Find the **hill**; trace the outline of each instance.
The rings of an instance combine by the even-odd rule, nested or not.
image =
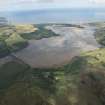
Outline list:
[[[12,61],[7,63],[0,66],[0,95],[0,105],[105,105],[105,49],[103,45],[103,48],[100,48],[93,51],[83,52],[78,56],[74,57],[69,63],[64,65],[60,67],[50,68],[41,68],[43,69],[35,68],[31,68],[31,67],[20,60],[16,58]],[[6,39],[7,42],[10,43],[10,47],[15,42],[18,42],[18,38],[21,41],[32,39],[25,36],[24,35],[24,39],[19,33],[17,34],[15,30],[15,34],[11,34],[14,36],[9,36],[10,39]],[[18,37],[15,39],[14,41],[14,37]],[[100,44],[104,45],[103,43]],[[98,36],[97,39],[99,35],[95,35]]]
[[[39,28],[39,25],[33,25],[29,24],[31,25],[10,25],[0,26],[0,58],[2,58],[12,53],[13,52],[19,51],[20,50],[28,46],[28,41],[32,39],[33,40],[38,40],[44,38],[46,38],[54,36],[58,36],[59,35],[55,33],[50,30],[48,30],[45,28],[45,24],[44,26],[42,25],[41,24]]]

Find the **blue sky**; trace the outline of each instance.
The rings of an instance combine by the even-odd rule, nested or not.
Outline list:
[[[82,8],[87,7],[85,8],[90,7],[88,8],[93,7],[100,7],[98,8],[103,7],[105,7],[105,0],[0,0],[0,10],[3,11],[7,11],[20,10],[24,10],[35,9],[39,9],[54,8]]]

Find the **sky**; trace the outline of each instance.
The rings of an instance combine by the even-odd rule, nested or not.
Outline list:
[[[0,11],[9,11],[22,10],[37,9],[43,9],[58,8],[91,8],[89,7],[93,8],[92,7],[96,8],[100,8],[105,7],[105,0],[0,0]]]

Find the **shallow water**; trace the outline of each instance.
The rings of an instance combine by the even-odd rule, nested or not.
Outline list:
[[[17,57],[22,60],[26,63],[30,65],[32,67],[50,67],[55,65],[59,65],[67,62],[71,60],[72,58],[73,57],[80,54],[81,51],[86,51],[93,50],[99,47],[99,46],[95,39],[93,35],[94,31],[94,30],[87,26],[88,27],[82,28],[73,27],[55,26],[48,26],[45,28],[49,28],[56,33],[60,34],[60,36],[48,38],[46,38],[39,40],[30,40],[29,42],[29,46],[26,48],[14,54]]]

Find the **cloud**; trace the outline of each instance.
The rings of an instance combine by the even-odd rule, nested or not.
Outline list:
[[[54,2],[54,0],[37,0],[37,3],[50,3]]]
[[[91,0],[92,2],[102,4],[104,3],[105,5],[105,0]]]
[[[43,3],[51,3],[55,1],[53,0],[17,0],[19,1],[13,0],[17,2],[15,3],[21,3],[19,4],[23,3],[25,4],[28,3],[36,3],[34,4]]]
[[[23,10],[32,9],[36,9],[51,8],[74,8],[81,7],[79,8],[84,7],[104,7],[105,9],[105,0],[0,0],[0,11],[7,10]]]

